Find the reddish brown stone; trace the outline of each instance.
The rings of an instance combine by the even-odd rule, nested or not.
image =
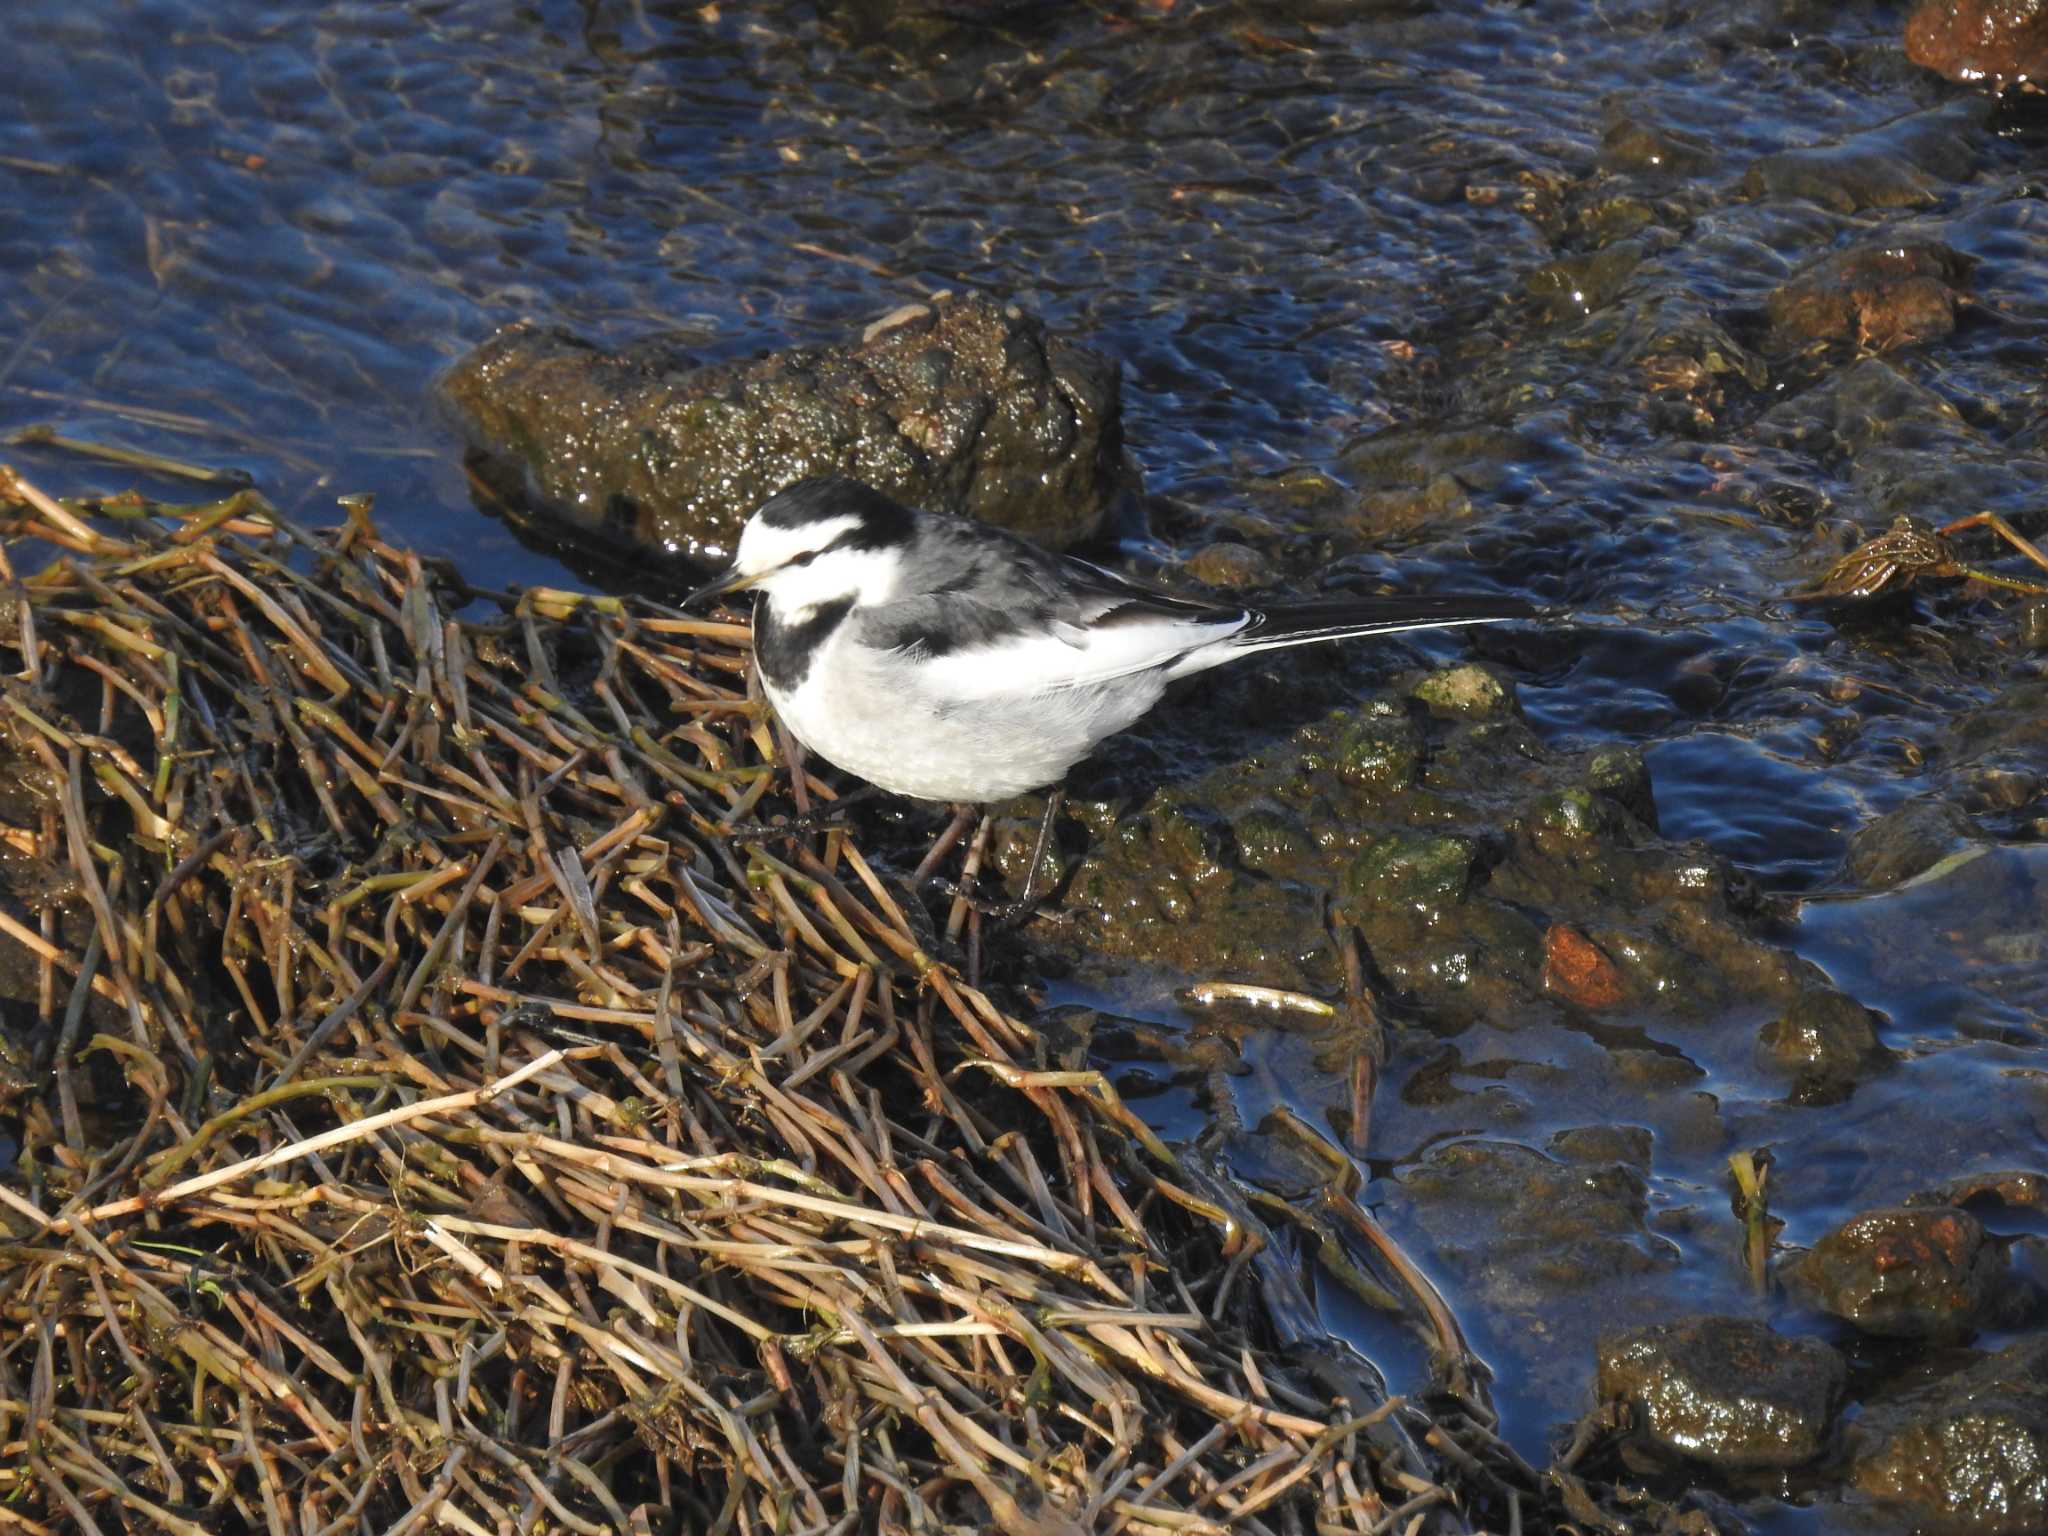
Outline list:
[[[2034,89],[2048,69],[2048,0],[1928,0],[1914,10],[1907,23],[1905,41],[1907,56],[1915,63],[1961,82],[1982,82],[2001,89],[2012,86]]]
[[[1822,1308],[1870,1334],[1955,1341],[1970,1336],[1987,1317],[2003,1271],[2003,1257],[1974,1216],[1953,1207],[1925,1206],[1867,1211],[1824,1236],[1802,1262],[1802,1272]]]
[[[1967,281],[1971,262],[1949,248],[1925,242],[1862,248],[1826,258],[1779,287],[1769,297],[1766,308],[1779,339],[1792,344],[1841,339],[1881,352],[1944,337],[1954,330],[1959,290]]]
[[[1611,1008],[1623,1001],[1626,991],[1622,976],[1612,960],[1578,929],[1559,923],[1548,930],[1544,938],[1545,958],[1543,977],[1545,988],[1565,1001],[1586,1009]]]

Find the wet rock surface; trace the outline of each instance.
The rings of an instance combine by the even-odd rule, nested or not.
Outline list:
[[[1553,1144],[1549,1154],[1509,1142],[1470,1141],[1439,1148],[1400,1177],[1401,1198],[1433,1227],[1429,1212],[1448,1209],[1445,1195],[1488,1214],[1487,1224],[1458,1233],[1448,1222],[1436,1230],[1437,1251],[1445,1261],[1492,1289],[1525,1288],[1535,1294],[1583,1289],[1592,1279],[1669,1267],[1677,1254],[1647,1229],[1647,1174],[1638,1155],[1604,1156]]]
[[[2048,9],[2038,0],[1923,0],[1908,17],[1905,34],[1906,55],[1915,63],[1957,81],[2003,87],[2035,84],[2048,74]]]
[[[1933,244],[1899,244],[1862,249],[1829,257],[1772,292],[1766,304],[1779,343],[1794,346],[1810,342],[1845,340],[1878,353],[1939,339],[1955,330],[1957,304],[1972,263],[1951,249]]]
[[[1954,804],[1915,800],[1864,825],[1849,841],[1843,870],[1850,879],[1873,888],[1889,888],[1922,874],[1973,842],[1974,826],[1967,816]]]
[[[626,552],[636,548],[716,566],[729,558],[744,519],[769,495],[801,479],[834,473],[852,476],[918,508],[979,517],[1057,549],[1098,536],[1126,485],[1117,366],[1101,355],[1056,336],[1016,307],[971,297],[905,307],[871,324],[857,342],[776,353],[747,363],[698,366],[676,342],[657,337],[611,352],[564,333],[521,325],[503,330],[456,363],[440,388],[494,478],[569,530]]]
[[[1731,1468],[1788,1467],[1811,1461],[1828,1448],[1834,1417],[1847,1381],[1847,1365],[1840,1353],[1820,1340],[1787,1337],[1752,1319],[1704,1316],[1636,1329],[1601,1340],[1597,1389],[1602,1399],[1626,1401],[1635,1411],[1643,1434],[1666,1451]]]
[[[1805,1102],[1831,1102],[1845,1095],[1859,1079],[1888,1065],[1892,1057],[1879,1038],[1876,1016],[1868,1008],[1837,991],[1824,988],[1801,994],[1784,1013],[1765,1025],[1758,1035],[1760,1050],[1774,1066],[1794,1075],[1793,1096]]]
[[[2022,1536],[2048,1527],[2048,1340],[2037,1337],[2010,1346],[1935,1381],[1865,1408],[1849,1435],[1852,1481],[1863,1494],[1899,1506],[1915,1523],[1915,1529],[1973,1536]]]
[[[1958,1342],[1970,1337],[1988,1317],[2003,1277],[2004,1257],[1975,1217],[1955,1207],[1921,1206],[1872,1211],[1852,1219],[1824,1236],[1800,1262],[1797,1279],[1822,1309],[1871,1335]]]
[[[1721,1001],[1789,995],[1802,973],[1797,962],[1759,937],[1727,871],[1665,847],[1634,815],[1643,785],[1613,762],[1560,762],[1538,747],[1491,669],[1465,664],[1419,675],[1402,691],[1300,726],[1271,747],[1190,782],[1156,790],[1125,813],[1106,800],[1076,812],[1091,834],[1064,896],[1069,921],[1048,942],[1080,964],[1114,955],[1187,969],[1224,967],[1248,980],[1289,987],[1328,985],[1330,964],[1317,913],[1328,892],[1340,920],[1355,924],[1378,970],[1397,994],[1423,1008],[1479,1018],[1510,1009],[1611,1006],[1628,996],[1703,1018]],[[1006,868],[1028,850],[1031,827],[1018,817],[998,853]],[[1232,698],[1259,685],[1246,677],[1219,684]],[[1297,700],[1317,690],[1297,678]]]

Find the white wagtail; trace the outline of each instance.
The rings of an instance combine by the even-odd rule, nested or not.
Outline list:
[[[686,601],[755,588],[754,649],[763,690],[785,727],[809,750],[887,792],[976,807],[1060,782],[1073,764],[1148,712],[1172,681],[1262,651],[1353,637],[1532,617],[1526,603],[1490,596],[1345,596],[1259,607],[1210,604],[1153,590],[1078,559],[1051,554],[1008,532],[963,517],[914,511],[857,482],[837,477],[804,481],[767,499],[745,524],[731,568]],[[1042,862],[1051,804],[1032,871]]]

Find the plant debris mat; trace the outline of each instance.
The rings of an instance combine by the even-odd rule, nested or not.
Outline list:
[[[0,1198],[0,1529],[294,1532],[1150,1530],[1416,1531],[1453,1513],[1416,1442],[1443,1443],[1412,1405],[1348,1400],[1287,1360],[1253,1282],[1255,1241],[1093,1073],[1045,1057],[1040,1039],[925,951],[894,890],[841,832],[754,846],[729,833],[795,788],[746,684],[745,630],[650,604],[545,591],[481,600],[446,569],[382,542],[361,507],[335,532],[299,532],[246,493],[205,509],[56,503],[0,468],[9,557],[0,631],[8,773],[0,789],[0,982],[9,1051],[0,1108],[22,1142]]]

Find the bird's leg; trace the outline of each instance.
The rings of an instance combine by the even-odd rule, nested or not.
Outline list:
[[[991,834],[993,819],[985,813],[967,852],[960,883],[947,924],[946,940],[957,943],[963,925],[969,927],[968,980],[970,986],[978,988],[981,968],[981,911],[973,896]]]
[[[778,716],[771,719],[771,729],[780,747],[790,774],[790,788],[796,811],[800,817],[808,817],[812,812],[805,771],[805,753],[802,745],[791,732],[784,727]]]
[[[1030,861],[1027,867],[1023,889],[1018,898],[997,915],[998,931],[1007,931],[1029,918],[1036,909],[1038,899],[1034,889],[1050,849],[1057,819],[1064,802],[1064,786],[1056,786],[1049,792]]]
[[[1039,826],[1023,890],[1017,899],[1001,903],[988,903],[976,899],[974,873],[965,873],[958,884],[931,877],[926,870],[926,878],[956,900],[966,899],[975,917],[994,921],[999,933],[1010,930],[1035,913],[1040,899],[1037,893],[1038,878],[1052,845],[1057,820],[1064,803],[1064,788],[1056,787],[1049,794]],[[927,866],[936,861],[928,858]]]
[[[965,833],[978,813],[975,806],[964,804],[955,805],[952,820],[912,875],[910,883],[914,890],[921,889],[932,876],[940,863]]]
[[[946,930],[946,938],[950,941],[957,940],[962,927],[970,913],[978,914],[974,894],[992,830],[992,818],[984,816],[969,847]]]

